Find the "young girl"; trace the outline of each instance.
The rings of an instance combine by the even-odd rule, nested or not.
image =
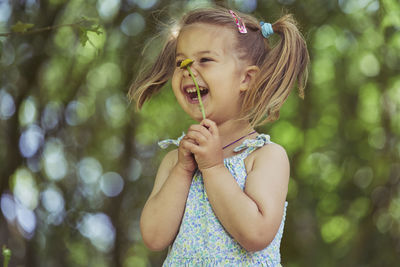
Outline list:
[[[270,141],[270,136],[255,132],[254,127],[278,118],[280,109],[296,81],[302,97],[307,74],[308,54],[306,45],[291,16],[284,16],[273,24],[259,22],[253,17],[221,8],[208,8],[189,12],[180,21],[178,34],[170,36],[151,69],[135,82],[130,89],[130,96],[136,100],[139,108],[171,78],[173,91],[179,104],[198,124],[191,125],[184,136],[176,140],[160,141],[162,148],[174,143],[178,148],[168,153],[162,161],[155,179],[154,187],[143,209],[140,224],[143,241],[152,250],[162,250],[173,244],[163,266],[280,266],[280,246],[286,210],[286,198],[290,169],[286,152],[281,146]],[[200,88],[206,119],[202,118],[194,82],[187,69],[180,67],[182,61],[189,58],[195,60],[190,69]],[[272,34],[280,35],[280,41],[273,49],[269,46],[268,37]]]

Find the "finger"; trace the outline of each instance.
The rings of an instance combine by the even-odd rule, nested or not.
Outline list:
[[[186,136],[188,135],[186,135],[180,140],[179,145],[180,147],[183,143],[184,142],[190,139]]]
[[[187,134],[186,134],[184,138],[182,139],[180,143],[184,142],[188,143],[186,142],[189,142],[193,144],[197,144],[196,140],[192,137]]]
[[[194,142],[195,141],[189,140],[182,140],[180,146],[183,150],[190,151],[191,146],[196,146],[199,145]]]
[[[208,128],[208,130],[213,136],[218,135],[219,135],[218,128],[215,122],[209,119],[205,119],[201,121],[200,125],[204,126],[204,127]]]
[[[199,146],[196,144],[189,142],[185,142],[184,144],[184,148],[194,154],[199,152],[200,150]]]
[[[185,136],[185,137],[181,139],[180,144],[179,142],[179,147],[183,147],[182,148],[187,150],[186,146],[185,145],[185,144],[190,143],[197,145],[196,141],[192,139],[186,135]]]
[[[203,133],[194,131],[191,131],[186,134],[198,144],[203,145],[208,142],[208,140],[212,137],[211,133],[208,133],[208,139],[206,136],[205,137]]]
[[[189,130],[198,132],[205,136],[207,138],[213,137],[212,136],[212,135],[209,131],[205,126],[198,124],[194,124],[196,125],[191,125],[189,128]]]

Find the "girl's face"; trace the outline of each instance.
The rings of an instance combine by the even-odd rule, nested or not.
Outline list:
[[[202,101],[205,109],[206,117],[214,121],[218,124],[231,119],[235,119],[239,116],[241,101],[241,85],[244,79],[244,70],[246,66],[245,62],[237,58],[237,53],[234,47],[235,40],[235,36],[233,31],[224,27],[201,23],[195,23],[183,28],[178,38],[176,54],[176,67],[172,79],[172,87],[178,102],[187,114],[188,113],[194,120],[201,121],[202,117],[200,109],[195,86],[191,77],[186,69],[180,69],[180,64],[183,60],[188,58],[194,60],[191,69],[201,90],[202,96]]]

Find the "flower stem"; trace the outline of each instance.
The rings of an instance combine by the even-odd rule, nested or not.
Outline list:
[[[205,119],[206,118],[204,108],[201,97],[200,90],[197,83],[196,79],[195,79],[193,74],[189,66],[186,66],[187,70],[188,69],[190,76],[191,76],[194,83],[196,87],[198,99],[199,100],[200,110],[201,110],[203,119]]]
[[[4,258],[3,267],[8,267],[8,264],[11,257],[11,250],[9,249],[4,245],[3,244],[2,253]]]

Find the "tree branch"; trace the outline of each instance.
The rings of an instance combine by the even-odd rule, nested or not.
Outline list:
[[[63,24],[51,26],[49,26],[28,31],[25,31],[21,32],[15,31],[4,33],[0,33],[0,37],[3,36],[7,37],[13,35],[19,34],[21,35],[30,34],[34,34],[46,31],[48,31],[56,29],[63,27],[76,27],[85,22],[87,22],[90,20],[84,19],[81,20],[75,23],[67,24]]]

